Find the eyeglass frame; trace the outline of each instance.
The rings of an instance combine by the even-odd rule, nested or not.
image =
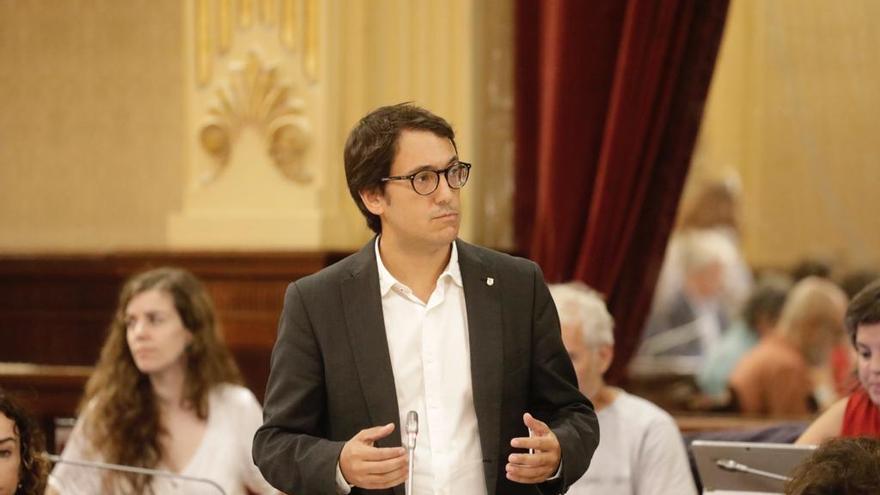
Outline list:
[[[393,176],[385,177],[380,179],[382,183],[398,180],[409,180],[413,191],[422,196],[428,196],[434,193],[439,188],[440,180],[440,176],[443,175],[450,189],[458,190],[462,188],[467,182],[472,164],[467,162],[457,161],[442,170],[426,169],[420,170],[409,175],[401,176]],[[416,176],[426,172],[431,172],[437,175],[437,179],[434,188],[430,192],[424,193],[419,192],[415,187],[414,180]],[[449,171],[457,166],[461,166],[466,170],[468,175],[464,182],[459,187],[453,187],[449,181]]]

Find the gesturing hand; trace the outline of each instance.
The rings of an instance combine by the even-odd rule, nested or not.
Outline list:
[[[361,430],[344,445],[339,458],[339,465],[343,476],[349,484],[366,489],[378,489],[389,488],[403,483],[407,479],[408,461],[404,447],[380,448],[374,446],[375,441],[388,436],[394,429],[394,422],[386,425]]]
[[[511,440],[511,446],[524,449],[532,449],[532,453],[516,453],[509,455],[506,467],[506,474],[507,478],[518,483],[531,484],[541,483],[551,477],[557,472],[561,458],[561,449],[557,438],[550,428],[543,422],[536,419],[528,413],[524,413],[523,420],[525,424],[532,432],[533,436],[527,438],[518,437]]]

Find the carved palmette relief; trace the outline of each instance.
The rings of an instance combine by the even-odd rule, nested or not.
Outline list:
[[[210,97],[207,111],[198,133],[199,144],[211,160],[211,166],[200,179],[203,186],[219,177],[228,166],[237,139],[244,127],[253,126],[264,137],[266,153],[285,178],[298,183],[308,183],[312,178],[303,159],[313,140],[303,85],[317,82],[317,51],[318,7],[314,0],[197,0],[195,12],[195,80],[198,87],[209,90]],[[258,29],[274,33],[267,41],[299,64],[270,63],[260,55],[261,45],[249,46],[243,61],[231,59],[229,55],[236,42],[236,34]],[[225,61],[225,71],[220,63],[215,77],[211,77],[215,70],[213,61]]]

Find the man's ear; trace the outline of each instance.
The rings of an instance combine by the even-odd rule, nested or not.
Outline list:
[[[614,349],[612,345],[602,345],[598,347],[598,356],[601,373],[604,374],[609,368],[613,360],[614,354]]]
[[[360,190],[359,194],[364,204],[370,213],[379,216],[384,212],[386,202],[383,194],[380,188],[375,188]]]

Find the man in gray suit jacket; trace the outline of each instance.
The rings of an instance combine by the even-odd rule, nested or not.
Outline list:
[[[592,404],[579,392],[571,363],[561,341],[558,318],[540,269],[532,262],[471,245],[457,239],[460,219],[460,190],[469,177],[470,165],[458,159],[453,130],[445,120],[408,103],[376,109],[361,120],[351,133],[345,148],[345,166],[350,192],[377,236],[357,253],[320,272],[288,286],[272,359],[264,409],[264,423],[254,438],[253,458],[269,483],[290,494],[402,493],[409,466],[406,451],[401,445],[400,427],[410,410],[418,412],[421,424],[415,450],[413,494],[562,493],[585,472],[600,437]]]

